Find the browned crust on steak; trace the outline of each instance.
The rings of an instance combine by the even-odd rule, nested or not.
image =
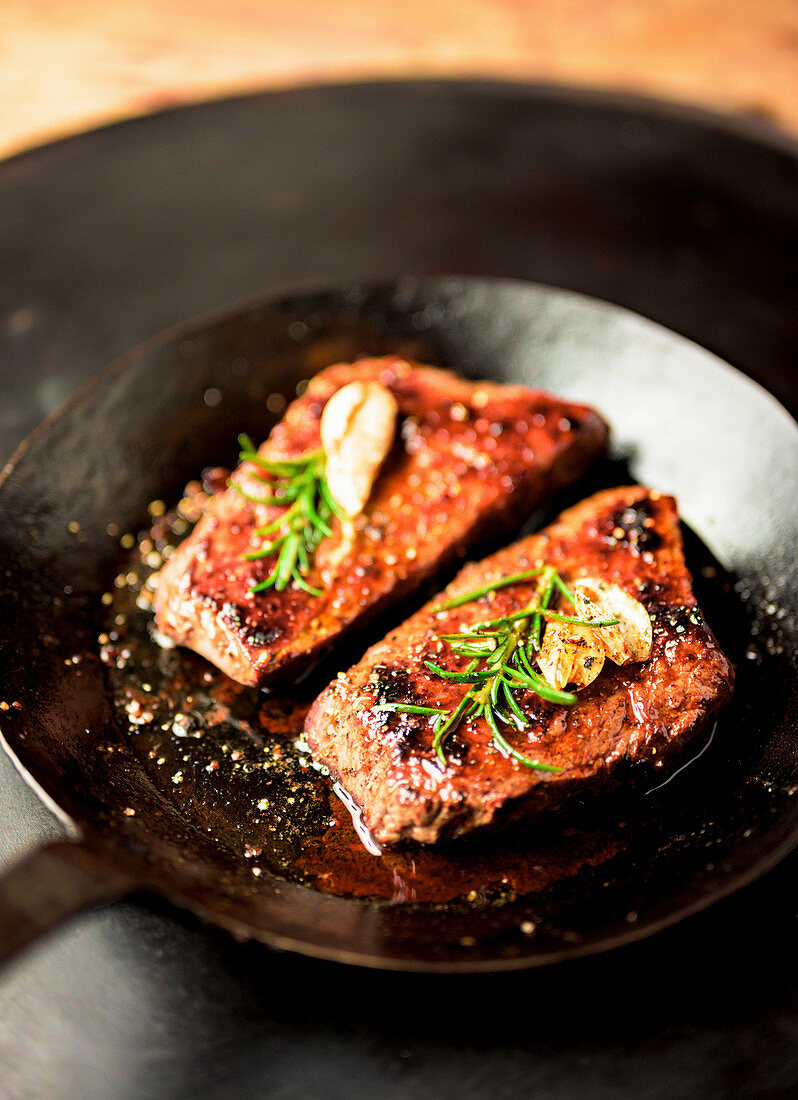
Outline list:
[[[155,598],[158,630],[164,635],[202,654],[235,680],[257,686],[298,671],[320,655],[341,633],[362,625],[376,612],[420,585],[443,564],[485,536],[516,527],[534,506],[579,476],[606,445],[607,426],[592,409],[519,386],[467,382],[452,373],[389,357],[330,367],[314,377],[260,450],[263,457],[295,457],[320,447],[319,418],[329,397],[348,382],[378,380],[395,394],[400,416],[397,439],[348,544],[337,519],[331,536],[321,542],[307,581],[324,592],[314,597],[294,587],[249,595],[249,589],[270,574],[276,557],[246,563],[241,556],[259,544],[252,531],[277,517],[281,509],[250,504],[231,489],[214,496],[202,519],[162,570]],[[251,483],[253,469],[245,464],[234,477]]]
[[[381,701],[453,707],[466,689],[433,676],[422,664],[426,659],[456,670],[461,664],[435,634],[457,632],[464,624],[509,613],[529,601],[533,593],[531,583],[515,585],[453,610],[436,612],[443,599],[435,599],[366,653],[361,662],[333,682],[314,703],[306,721],[306,736],[316,759],[328,767],[363,808],[364,822],[382,845],[407,840],[429,843],[509,819],[532,816],[562,807],[568,800],[611,785],[621,761],[663,763],[686,746],[732,693],[733,671],[697,607],[685,562],[675,500],[638,486],[602,491],[562,514],[553,525],[476,564],[467,565],[445,591],[446,600],[496,579],[549,563],[568,581],[580,576],[602,577],[619,585],[642,602],[654,620],[651,659],[619,669],[608,661],[596,682],[580,691],[573,707],[552,705],[530,691],[520,701],[532,725],[508,736],[517,750],[563,770],[558,774],[531,770],[496,749],[484,719],[465,722],[446,742],[450,760],[444,769],[435,758],[429,718],[374,710]]]

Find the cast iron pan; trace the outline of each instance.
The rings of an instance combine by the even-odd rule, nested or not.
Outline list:
[[[5,953],[80,907],[136,889],[154,892],[235,934],[316,956],[397,969],[476,970],[538,965],[597,951],[640,938],[705,906],[770,868],[798,838],[796,735],[797,594],[794,587],[798,538],[798,428],[777,402],[756,384],[690,342],[619,308],[559,290],[509,281],[410,278],[387,285],[299,293],[181,326],[117,361],[31,436],[5,471],[0,496],[5,521],[0,536],[0,723],[8,748],[25,774],[69,821],[71,839],[40,851],[0,883],[0,945]],[[513,849],[495,840],[487,852],[494,864],[534,852],[539,878],[526,894],[495,896],[484,882],[462,899],[420,904],[411,888],[415,865],[406,853],[390,869],[400,888],[381,900],[325,893],[323,831],[309,815],[305,828],[316,858],[312,873],[299,882],[285,853],[293,842],[269,817],[285,805],[253,817],[264,772],[209,769],[207,752],[226,741],[268,758],[278,740],[266,729],[254,741],[238,700],[219,727],[194,740],[180,699],[152,738],[125,708],[125,676],[98,658],[98,635],[114,627],[101,597],[124,579],[119,534],[145,528],[151,501],[176,502],[185,483],[208,465],[232,463],[240,429],[261,439],[302,380],[331,361],[387,351],[408,353],[471,375],[534,384],[597,405],[613,424],[614,454],[571,498],[630,477],[677,495],[686,525],[690,561],[704,610],[738,669],[737,694],[700,758],[660,789],[626,796],[600,808],[576,807],[573,821],[529,832]],[[161,652],[144,638],[147,676],[162,687],[186,677],[198,683],[209,667],[193,656]],[[483,867],[487,851],[451,848],[446,866]],[[370,639],[364,635],[333,655],[331,667],[348,664]]]
[[[3,733],[20,765],[69,819],[72,841],[43,850],[4,882],[2,932],[7,951],[80,906],[132,890],[154,891],[237,934],[314,955],[394,968],[483,969],[541,964],[631,941],[702,907],[772,866],[796,840],[796,593],[791,590],[798,540],[798,429],[773,398],[704,350],[622,310],[558,290],[515,283],[452,279],[406,279],[390,286],[345,288],[249,304],[220,317],[186,324],[124,357],[35,432],[8,468],[0,492],[3,511],[1,617]],[[124,681],[98,659],[98,634],[112,627],[100,595],[113,590],[120,563],[119,533],[142,529],[152,499],[176,500],[185,483],[208,464],[232,462],[239,429],[263,437],[281,404],[310,373],[334,360],[397,349],[467,373],[541,385],[600,406],[614,428],[614,459],[575,493],[632,477],[677,494],[688,527],[688,545],[702,603],[737,668],[736,698],[703,756],[662,790],[578,814],[564,835],[535,831],[522,840],[543,873],[535,890],[499,901],[464,875],[469,901],[414,905],[406,856],[398,870],[405,886],[383,901],[338,896],[319,890],[319,828],[307,823],[316,851],[316,876],[293,882],[280,829],[253,826],[252,807],[264,790],[231,770],[205,784],[208,759],[182,726],[149,740],[125,716]],[[203,676],[204,663],[177,653],[161,660],[153,643],[147,680]],[[205,736],[240,743],[246,757],[249,726],[233,724]],[[356,659],[368,637],[335,654],[329,669]],[[482,867],[465,846],[448,857],[466,867]],[[489,853],[494,861],[519,857],[499,844]]]

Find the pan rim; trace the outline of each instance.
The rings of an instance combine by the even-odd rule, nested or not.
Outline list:
[[[524,93],[530,100],[554,100],[569,104],[632,112],[706,128],[793,156],[798,156],[798,137],[775,120],[753,112],[724,110],[678,98],[616,88],[588,82],[576,83],[565,80],[540,80],[493,76],[483,77],[464,72],[450,75],[398,77],[378,74],[327,80],[313,78],[258,87],[249,90],[218,94],[95,123],[77,131],[57,135],[50,140],[17,149],[0,161],[0,166],[12,166],[25,159],[41,155],[43,151],[65,148],[88,137],[97,136],[123,128],[164,120],[209,108],[246,103],[261,98],[271,99],[327,92],[354,93],[359,91],[428,90],[468,91],[486,96],[500,96],[510,92]]]

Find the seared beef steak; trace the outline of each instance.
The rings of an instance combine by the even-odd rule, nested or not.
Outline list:
[[[662,767],[696,735],[732,693],[733,671],[696,605],[685,563],[675,500],[638,486],[601,492],[562,514],[554,524],[477,564],[466,565],[446,591],[368,651],[360,663],[334,681],[315,702],[306,721],[306,735],[316,760],[325,764],[363,809],[364,821],[377,841],[388,845],[405,839],[430,843],[500,821],[534,816],[592,791],[611,788],[621,761],[646,761]],[[522,731],[506,725],[503,732],[513,747],[560,772],[533,770],[497,749],[484,719],[467,719],[445,741],[447,764],[441,764],[433,749],[432,717],[378,709],[386,703],[454,708],[468,686],[443,680],[425,667],[424,660],[462,671],[465,660],[454,655],[439,636],[456,634],[465,625],[517,612],[533,597],[535,581],[515,584],[450,610],[435,610],[456,596],[541,565],[553,566],[566,582],[587,576],[615,583],[643,604],[652,618],[653,642],[649,660],[620,667],[607,662],[595,681],[578,692],[575,705],[556,705],[527,690],[519,699],[532,724]]]
[[[155,600],[159,632],[205,656],[237,681],[255,686],[300,670],[341,635],[413,589],[480,538],[517,528],[531,509],[580,475],[606,445],[607,427],[595,411],[524,387],[469,382],[447,372],[390,357],[331,367],[315,376],[259,451],[265,459],[297,457],[319,449],[321,413],[330,397],[348,383],[377,381],[394,395],[400,412],[396,438],[363,510],[349,531],[335,518],[331,535],[320,542],[306,580],[322,594],[312,596],[294,585],[250,594],[250,589],[269,576],[276,556],[246,562],[242,556],[260,545],[255,530],[274,521],[285,509],[251,503],[231,488],[212,499],[203,518],[162,569]],[[235,477],[253,480],[247,463]]]

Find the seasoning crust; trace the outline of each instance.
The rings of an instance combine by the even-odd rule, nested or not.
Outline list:
[[[444,592],[370,650],[358,664],[335,680],[314,703],[306,722],[306,738],[314,754],[362,807],[364,821],[379,844],[390,845],[406,839],[427,844],[484,827],[559,809],[570,800],[611,790],[623,762],[663,766],[688,746],[732,693],[733,671],[696,604],[684,556],[675,499],[635,486],[603,491],[567,511],[550,527],[463,569]],[[530,726],[505,731],[514,748],[557,771],[531,770],[499,749],[484,719],[469,718],[448,736],[446,763],[435,754],[433,722],[428,716],[385,710],[385,703],[455,708],[464,686],[436,677],[425,662],[456,671],[461,663],[440,638],[475,622],[516,612],[533,597],[534,580],[494,590],[477,601],[442,610],[440,606],[473,589],[545,564],[557,570],[568,584],[589,576],[617,585],[642,604],[652,619],[652,649],[648,660],[619,667],[607,661],[598,677],[579,690],[573,706],[555,705],[529,690],[520,700]]]
[[[304,394],[294,401],[257,454],[265,461],[291,460],[319,451],[321,415],[332,396],[350,383],[378,383],[393,396],[399,411],[395,438],[362,511],[350,521],[332,517],[330,536],[321,539],[304,580],[312,593],[295,584],[251,592],[268,578],[275,565],[275,555],[245,561],[261,545],[256,531],[275,522],[283,508],[255,503],[232,488],[215,495],[191,535],[175,551],[161,572],[154,601],[158,631],[178,644],[194,649],[242,684],[261,686],[299,673],[345,633],[366,623],[373,615],[415,589],[438,570],[487,535],[497,536],[518,526],[528,512],[561,487],[577,479],[606,445],[607,425],[592,409],[520,386],[466,381],[451,373],[391,356],[332,366],[311,379]],[[255,465],[246,461],[233,475],[238,487],[253,496],[264,490]]]

